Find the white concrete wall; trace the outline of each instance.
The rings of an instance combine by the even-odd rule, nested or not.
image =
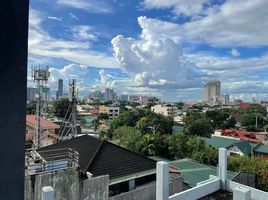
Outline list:
[[[233,181],[227,180],[226,183],[226,189],[231,192],[233,192],[233,190],[237,187],[242,187],[248,189],[252,190],[251,191],[251,200],[268,200],[268,193],[254,188],[252,188],[248,186],[234,182]]]
[[[188,190],[173,195],[169,197],[169,200],[195,200],[201,198],[217,191],[220,189],[220,180],[218,179],[210,179],[212,180],[205,182],[207,183],[199,184],[197,186]]]

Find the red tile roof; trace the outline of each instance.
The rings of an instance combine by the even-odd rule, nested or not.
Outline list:
[[[242,130],[226,129],[225,129],[223,133],[223,135],[227,136],[231,136],[237,138],[241,139],[239,140],[251,141],[249,142],[259,143],[262,141],[258,139],[257,139],[256,135],[258,135],[257,133],[253,132],[249,132]]]
[[[55,129],[59,129],[60,127],[60,126],[54,123],[49,121],[42,117],[41,116],[40,122],[41,128],[46,129],[50,129],[48,130]],[[27,115],[26,118],[26,123],[30,126],[35,127],[35,115]]]

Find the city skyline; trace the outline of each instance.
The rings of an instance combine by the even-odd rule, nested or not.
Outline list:
[[[267,63],[268,42],[266,37],[268,29],[268,14],[265,10],[268,2],[263,0],[251,1],[194,1],[184,1],[180,0],[168,1],[145,0],[141,1],[124,1],[120,0],[104,1],[78,0],[74,3],[69,0],[45,1],[33,0],[30,7],[29,52],[29,74],[31,66],[41,64],[50,66],[51,76],[48,87],[53,91],[57,91],[57,79],[63,79],[66,87],[69,75],[76,75],[81,97],[94,90],[102,90],[109,87],[121,92],[120,94],[135,94],[151,96],[155,96],[167,101],[203,100],[203,86],[208,80],[215,79],[220,80],[222,84],[222,91],[227,91],[233,97],[249,101],[253,97],[258,100],[267,99],[268,84]],[[33,86],[30,76],[28,76],[28,87]]]

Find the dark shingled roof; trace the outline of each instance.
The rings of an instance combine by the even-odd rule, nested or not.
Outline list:
[[[126,149],[111,143],[93,137],[91,136],[85,135],[80,137],[75,138],[42,148],[40,151],[56,149],[63,148],[70,148],[77,151],[79,154],[79,164],[82,171],[88,171],[94,175],[92,176],[96,176],[109,174],[110,178],[111,179],[133,174],[144,171],[156,168],[156,163],[155,161],[143,156],[130,151]]]

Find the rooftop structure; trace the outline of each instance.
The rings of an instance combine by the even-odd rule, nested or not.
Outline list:
[[[235,182],[229,179],[227,175],[227,150],[223,148],[219,148],[219,155],[218,174],[215,176],[210,174],[208,179],[204,181],[198,182],[195,187],[192,188],[173,195],[169,197],[169,186],[168,171],[169,165],[166,161],[161,161],[157,163],[157,173],[156,194],[157,200],[189,200],[206,199],[210,199],[247,200],[264,200],[268,199],[268,193],[245,185]]]
[[[211,175],[217,176],[218,172],[218,171],[217,167],[212,166],[204,164],[202,164],[194,160],[193,160],[186,158],[187,159],[182,159],[169,162],[169,165],[176,168],[180,173],[180,174],[184,179],[185,182],[191,187],[195,187],[198,183],[206,180],[210,178],[208,177]],[[237,176],[237,173],[229,171],[227,171],[227,178],[230,180]]]
[[[79,163],[81,171],[86,172],[90,172],[94,176],[104,175],[109,174],[110,178],[111,179],[120,177],[147,170],[154,169],[155,167],[155,161],[152,160],[130,151],[121,147],[105,141],[86,135],[83,136],[64,141],[63,142],[48,146],[41,149],[42,151],[47,150],[59,149],[64,148],[70,148],[76,150],[80,155],[79,159]]]
[[[264,159],[268,159],[268,145],[267,145],[260,143],[258,144],[247,141],[243,141],[239,139],[236,138],[224,137],[213,136],[213,137],[205,139],[206,143],[217,149],[224,148],[228,149],[227,150],[227,154],[230,155],[249,156],[259,157]]]

